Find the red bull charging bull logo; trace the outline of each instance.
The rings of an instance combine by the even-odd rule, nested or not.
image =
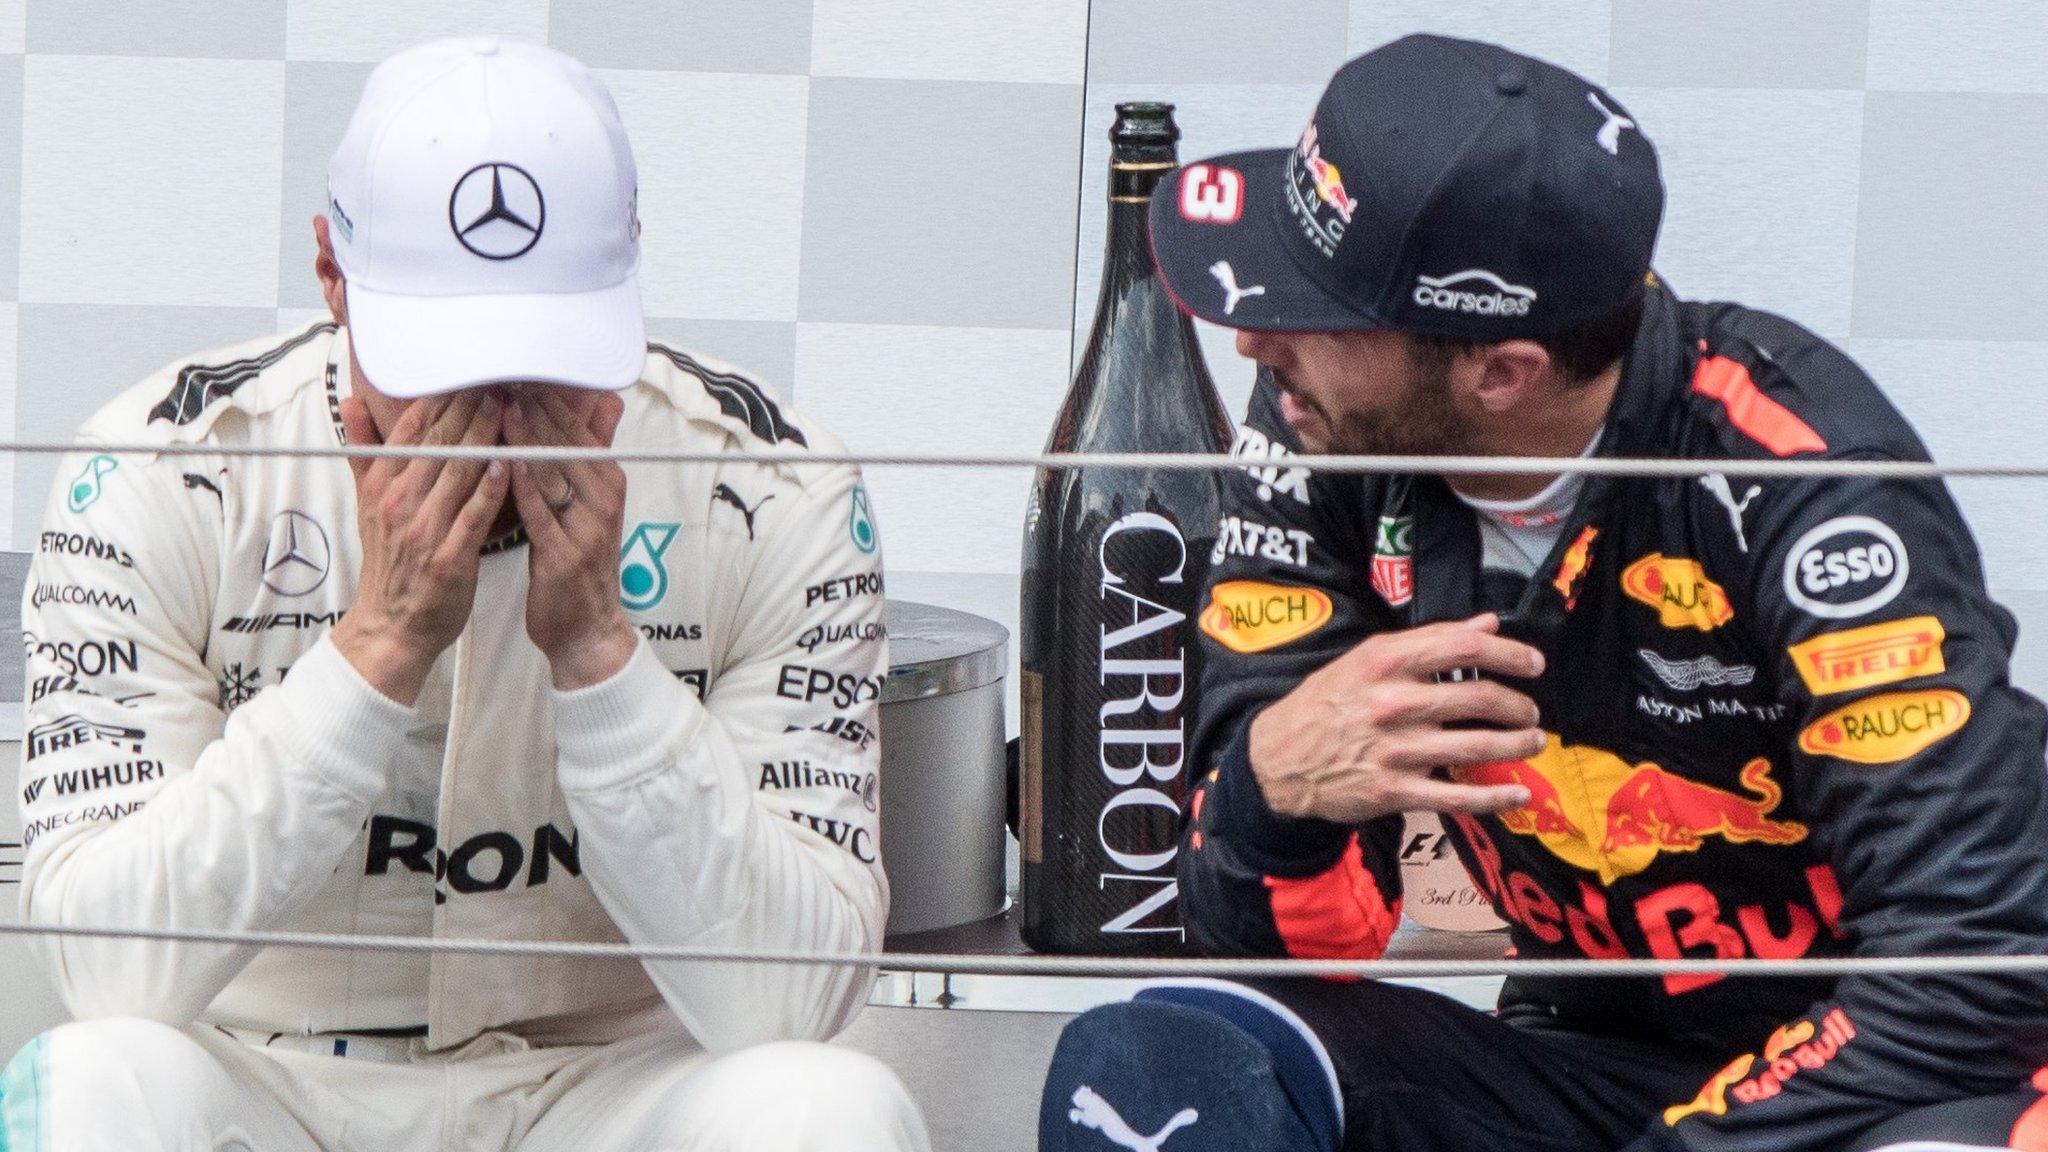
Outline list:
[[[1337,165],[1324,159],[1321,153],[1316,125],[1311,121],[1289,159],[1287,187],[1288,206],[1307,239],[1326,257],[1333,257],[1359,202],[1347,192],[1343,176]]]
[[[1753,798],[1692,781],[1648,762],[1632,764],[1607,751],[1589,746],[1567,746],[1551,734],[1542,753],[1528,760],[1504,761],[1452,769],[1452,775],[1463,782],[1488,785],[1520,784],[1532,794],[1530,804],[1500,815],[1509,832],[1537,838],[1550,852],[1571,865],[1596,873],[1604,886],[1647,869],[1661,853],[1695,851],[1712,835],[1737,843],[1797,844],[1809,835],[1805,824],[1768,818],[1782,801],[1782,790],[1769,774],[1769,760],[1756,758],[1743,767],[1738,780]]]

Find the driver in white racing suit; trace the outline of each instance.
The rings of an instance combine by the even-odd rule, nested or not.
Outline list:
[[[24,602],[27,663],[22,920],[34,924],[849,952],[879,948],[888,900],[879,854],[877,710],[887,662],[878,540],[857,469],[843,464],[416,461],[98,452],[96,444],[332,449],[341,443],[606,446],[725,452],[842,452],[837,441],[731,369],[645,340],[638,293],[634,163],[610,96],[583,66],[542,47],[471,39],[423,45],[379,66],[333,163],[317,264],[335,322],[191,358],[144,380],[89,420],[52,496]],[[872,1058],[823,1043],[854,1018],[873,974],[848,967],[234,946],[66,936],[41,941],[49,970],[77,1020],[38,1037],[0,1075],[0,1146],[13,1151],[127,1149],[927,1149],[923,1121],[896,1077]]]

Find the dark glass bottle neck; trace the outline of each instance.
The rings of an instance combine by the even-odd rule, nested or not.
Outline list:
[[[1149,205],[1152,191],[1175,166],[1172,161],[1145,160],[1128,161],[1112,160],[1110,175],[1102,286],[1105,298],[1120,291],[1134,281],[1156,275],[1148,229]]]

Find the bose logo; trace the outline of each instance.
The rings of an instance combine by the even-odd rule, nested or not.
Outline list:
[[[1891,602],[1903,588],[1909,571],[1908,554],[1901,538],[1887,524],[1868,516],[1842,516],[1826,521],[1802,535],[1788,552],[1782,581],[1789,600],[1812,615],[1830,619],[1845,619],[1864,615]],[[1868,587],[1871,581],[1883,581],[1875,590]]]
[[[1533,289],[1508,283],[1496,274],[1482,269],[1470,269],[1441,277],[1419,276],[1411,297],[1418,305],[1447,311],[1492,316],[1522,316],[1528,314],[1537,295]]]

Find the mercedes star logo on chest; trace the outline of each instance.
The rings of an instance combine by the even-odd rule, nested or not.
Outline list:
[[[273,518],[263,559],[262,580],[266,587],[283,596],[302,596],[320,588],[331,566],[331,551],[329,539],[323,527],[309,515],[296,510],[285,510]]]

